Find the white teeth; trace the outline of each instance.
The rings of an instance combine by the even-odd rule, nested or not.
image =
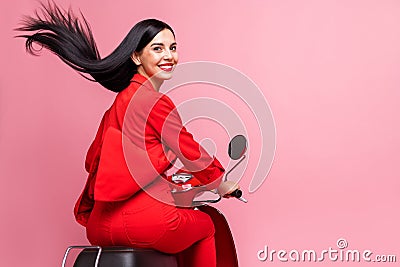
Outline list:
[[[163,66],[159,66],[162,70],[167,71],[171,71],[173,67],[172,65],[170,66],[167,65]]]

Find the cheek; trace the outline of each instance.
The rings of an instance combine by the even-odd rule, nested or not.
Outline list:
[[[151,51],[149,51],[145,53],[142,58],[142,63],[144,63],[149,66],[156,64],[159,60],[159,56],[155,53]]]
[[[156,70],[158,63],[158,59],[155,57],[150,55],[149,57],[148,55],[144,61],[142,61],[142,64],[145,69],[148,73],[149,74],[153,75]]]
[[[146,64],[147,65],[149,66],[154,65],[155,61],[156,61],[153,55],[149,54],[147,55],[146,56],[146,60],[145,58]]]

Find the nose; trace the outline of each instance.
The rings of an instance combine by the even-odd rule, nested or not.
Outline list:
[[[172,54],[170,50],[168,49],[166,49],[164,53],[164,59],[171,59],[172,58]]]

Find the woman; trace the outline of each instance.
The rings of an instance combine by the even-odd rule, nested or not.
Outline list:
[[[170,26],[156,19],[143,20],[135,25],[117,48],[108,56],[101,60],[88,23],[83,17],[83,24],[70,11],[65,12],[55,5],[43,6],[43,16],[29,17],[18,30],[36,33],[19,36],[27,38],[26,47],[28,52],[35,54],[33,43],[37,43],[50,50],[67,64],[82,74],[89,74],[96,81],[108,89],[118,93],[114,102],[104,115],[95,138],[88,151],[85,164],[89,176],[85,187],[75,207],[75,219],[86,228],[89,241],[94,245],[107,246],[127,246],[141,248],[151,248],[167,253],[177,254],[181,266],[217,266],[215,240],[215,228],[210,216],[199,210],[171,205],[173,201],[165,173],[177,158],[182,161],[186,172],[191,172],[199,184],[214,188],[221,184],[221,178],[224,170],[218,160],[209,156],[185,129],[172,101],[166,96],[158,92],[164,80],[170,79],[178,60],[177,46],[174,32]],[[123,147],[132,154],[137,168],[126,165]],[[124,136],[129,137],[126,145],[122,140]],[[232,188],[227,194],[236,189]]]

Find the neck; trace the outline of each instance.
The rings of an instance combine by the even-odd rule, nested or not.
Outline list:
[[[158,92],[163,82],[163,80],[155,78],[155,77],[150,78],[145,72],[142,68],[138,68],[138,73],[147,78],[151,83],[154,89]]]

